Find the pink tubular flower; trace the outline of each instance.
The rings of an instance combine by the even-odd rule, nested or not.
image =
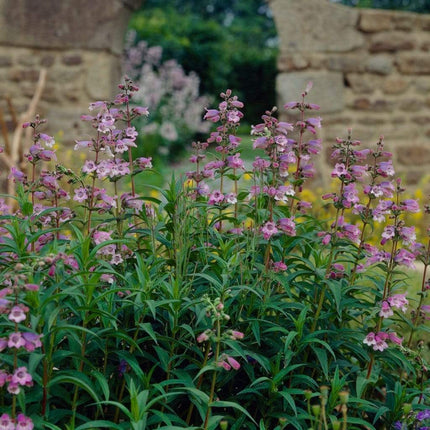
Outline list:
[[[289,236],[295,236],[296,234],[296,226],[294,221],[294,217],[289,217],[291,218],[280,218],[278,221],[279,228],[286,234]]]
[[[87,189],[83,187],[81,187],[75,190],[75,194],[73,198],[73,200],[78,201],[80,204],[88,199]]]
[[[269,240],[274,234],[278,233],[278,230],[275,223],[271,221],[268,221],[265,225],[261,227],[261,231],[263,234],[264,239]]]
[[[33,385],[33,381],[30,372],[29,374],[26,367],[18,367],[14,372],[12,376],[12,382],[20,385],[31,386]]]
[[[406,251],[408,250],[401,248],[397,253],[394,258],[394,260],[397,264],[402,265],[403,265],[412,269],[415,269],[414,260],[415,262],[415,255],[409,251]]]
[[[238,370],[240,367],[240,366],[239,362],[232,357],[228,356],[226,358],[227,361],[234,370]]]
[[[214,109],[206,109],[206,113],[203,118],[203,119],[214,122],[218,122],[220,119],[220,113],[218,110]]]
[[[241,332],[236,330],[232,330],[231,335],[232,335],[232,339],[235,340],[239,339],[239,340],[244,338],[244,333]]]
[[[19,305],[12,307],[12,308],[8,316],[9,320],[10,320],[17,323],[24,321],[26,318],[26,313],[24,312],[28,312],[28,308],[24,306],[20,306]]]
[[[16,430],[16,427],[12,419],[8,414],[5,413],[0,416],[0,430]]]
[[[41,347],[42,345],[40,339],[41,339],[41,335],[29,332],[25,332],[21,334],[24,341],[24,345],[23,345],[26,350],[26,351],[31,352],[35,350],[35,348]]]
[[[212,205],[221,203],[224,201],[225,197],[219,190],[215,190],[209,195],[208,204]]]
[[[25,340],[20,332],[14,332],[9,335],[8,346],[10,348],[19,348],[25,346]]]
[[[236,154],[227,158],[227,163],[228,167],[236,169],[240,169],[244,168],[244,163],[242,159],[240,157],[240,153],[236,153]]]
[[[420,211],[420,209],[419,205],[417,201],[413,199],[407,199],[403,201],[402,200],[401,205],[402,209],[409,212],[416,213]]]
[[[209,340],[209,335],[210,331],[208,330],[206,330],[200,334],[196,339],[198,343],[200,343],[205,342]]]
[[[286,264],[281,261],[278,261],[273,263],[273,271],[276,273],[286,271],[288,267],[287,266]]]
[[[392,296],[387,298],[387,300],[390,305],[391,306],[402,310],[402,312],[406,312],[407,311],[407,307],[409,303],[407,299],[406,298],[406,294],[396,294]]]
[[[387,301],[383,301],[381,307],[381,309],[379,313],[379,316],[386,318],[387,318],[393,315],[394,313],[389,304]]]
[[[392,342],[398,345],[401,345],[403,341],[403,338],[399,338],[396,334],[395,332],[390,332],[389,334],[388,332],[389,340]]]
[[[143,157],[139,157],[141,158],[137,158],[135,161],[137,165],[140,169],[148,169],[152,168],[152,157],[147,157],[149,158]]]
[[[31,419],[32,418],[26,417],[26,416],[22,414],[18,414],[16,421],[16,430],[32,430],[34,429],[34,425]]]

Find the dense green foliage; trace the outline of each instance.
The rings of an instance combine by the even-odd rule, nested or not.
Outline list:
[[[269,106],[275,106],[276,48],[276,31],[270,9],[264,0],[235,0],[231,1],[217,0],[208,1],[150,0],[144,2],[143,8],[132,16],[130,28],[136,30],[139,38],[147,41],[150,46],[162,46],[164,59],[175,59],[188,72],[195,71],[201,79],[201,92],[213,95],[228,87],[234,90],[248,106],[245,111],[248,121],[257,123],[259,114]]]
[[[205,119],[218,125],[205,142],[194,143],[191,158],[194,168],[185,178],[173,178],[168,186],[148,195],[138,195],[136,185],[143,170],[151,170],[151,159],[131,157],[138,134],[130,122],[137,116],[148,115],[148,109],[129,104],[138,88],[128,79],[113,103],[91,103],[91,115],[82,116],[94,126],[94,138],[76,142],[76,148],[90,153],[79,172],[57,165],[38,173],[40,164],[55,161],[54,139],[40,131],[45,121],[38,118],[24,126],[33,128],[33,144],[26,155],[29,175],[13,167],[10,178],[16,182],[15,207],[9,207],[0,199],[0,350],[0,430],[92,430],[106,428],[118,430],[194,429],[207,430],[300,430],[427,429],[430,418],[426,335],[430,313],[429,292],[430,241],[418,242],[414,228],[405,225],[405,214],[420,211],[417,201],[406,198],[382,140],[373,149],[359,149],[359,142],[349,136],[335,141],[332,157],[337,161],[331,174],[339,188],[323,197],[335,212],[329,222],[307,214],[310,206],[303,189],[315,170],[311,160],[321,149],[321,140],[314,137],[322,119],[312,115],[320,107],[306,102],[309,83],[299,102],[286,103],[285,109],[297,110],[300,120],[293,124],[278,121],[268,110],[253,130],[255,158],[251,166],[244,166],[237,134],[244,104],[226,90],[217,108],[206,110]],[[412,267],[416,258],[425,267],[417,294],[411,293],[403,267]],[[374,224],[384,224],[380,244],[369,244]],[[210,142],[216,142],[215,159],[205,161]]]

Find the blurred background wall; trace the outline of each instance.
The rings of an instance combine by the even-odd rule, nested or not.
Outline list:
[[[270,0],[279,38],[278,76],[276,85],[279,105],[296,98],[299,90],[309,81],[315,82],[308,101],[320,104],[323,121],[322,135],[327,152],[337,136],[346,137],[347,128],[352,128],[353,136],[368,145],[376,142],[381,134],[385,137],[386,149],[393,152],[397,172],[405,177],[408,183],[416,184],[430,173],[430,15],[386,10],[352,8],[332,3],[327,0]]]

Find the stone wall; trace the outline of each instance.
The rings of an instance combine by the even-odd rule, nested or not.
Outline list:
[[[335,138],[346,136],[347,128],[352,128],[353,136],[367,145],[376,143],[380,135],[384,135],[387,150],[393,151],[396,170],[411,184],[416,184],[430,173],[430,15],[370,9],[356,9],[331,3],[327,0],[271,0],[270,4],[273,12],[280,40],[277,86],[279,105],[296,99],[308,81],[313,81],[314,85],[308,101],[320,104],[324,127],[321,133],[328,153]],[[328,169],[327,162],[323,168]]]
[[[81,138],[86,126],[79,121],[80,114],[87,114],[90,101],[111,99],[121,78],[120,59],[125,31],[132,10],[140,5],[141,0],[45,0],[41,1],[29,0],[0,0],[0,108],[9,131],[13,129],[12,115],[5,99],[9,97],[17,114],[26,111],[35,90],[41,68],[47,68],[46,84],[36,111],[43,117],[48,118],[48,127],[45,132],[55,134],[62,132],[64,142],[72,142],[76,139]],[[0,136],[0,144],[4,144]]]

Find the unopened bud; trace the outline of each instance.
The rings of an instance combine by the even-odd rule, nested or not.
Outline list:
[[[409,403],[405,403],[402,408],[405,415],[407,415],[412,409],[412,405]]]
[[[316,417],[318,418],[320,414],[321,410],[321,406],[319,405],[312,405],[312,414]]]
[[[220,424],[220,429],[223,430],[227,430],[228,428],[228,421],[224,420],[221,420],[219,426]]]
[[[332,426],[333,430],[340,430],[341,428],[341,422],[339,421],[333,421]]]
[[[308,389],[304,391],[304,395],[307,400],[310,400],[312,396],[312,391]]]
[[[349,399],[349,393],[346,391],[341,391],[340,393],[339,391],[339,395],[340,403],[343,404],[347,404]]]

